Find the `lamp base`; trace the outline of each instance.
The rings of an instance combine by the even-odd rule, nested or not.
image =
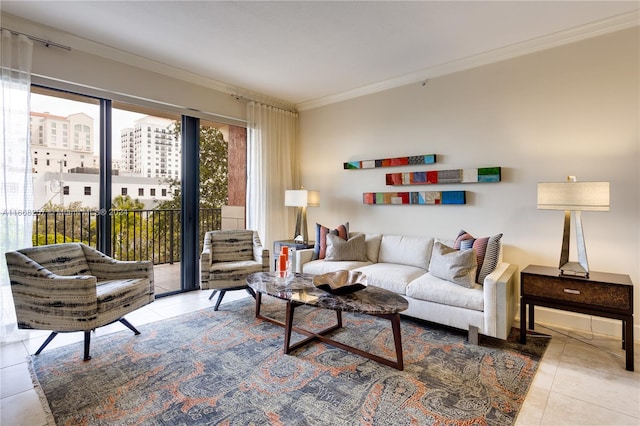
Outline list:
[[[589,271],[582,267],[581,263],[575,262],[567,262],[559,267],[561,275],[570,276],[574,276],[586,278],[589,278]]]
[[[559,267],[562,275],[583,277],[588,279],[589,275],[589,269],[587,257],[580,211],[565,211],[563,238]],[[578,262],[569,262],[570,225],[572,212],[575,217],[576,247],[578,256]]]
[[[304,243],[307,243],[308,238],[306,208],[307,207],[298,207],[298,209],[296,221],[296,225],[294,233],[294,240],[298,241],[301,238]]]

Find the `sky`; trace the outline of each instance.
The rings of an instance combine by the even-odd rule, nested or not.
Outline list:
[[[99,155],[99,137],[100,125],[99,112],[100,110],[99,105],[91,104],[65,99],[35,93],[31,93],[31,112],[48,113],[54,115],[65,117],[77,113],[84,113],[93,118],[94,122],[93,128],[94,134],[94,155]],[[133,127],[134,121],[146,115],[117,109],[112,109],[112,131],[113,139],[112,154],[114,159],[120,159],[120,130],[124,128]]]

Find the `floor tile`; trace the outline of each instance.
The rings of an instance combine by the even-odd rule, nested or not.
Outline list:
[[[0,376],[0,397],[5,398],[11,396],[33,389],[33,385],[28,367],[27,361],[7,367],[1,369]]]
[[[553,392],[551,392],[549,396],[543,417],[540,425],[547,426],[561,426],[565,425],[576,426],[614,426],[637,426],[639,423],[639,418],[626,415],[606,408],[564,395]]]
[[[27,349],[22,341],[17,342],[13,342],[0,345],[0,367],[4,368],[16,364],[25,362],[26,358],[28,355]]]
[[[43,426],[48,425],[47,420],[47,416],[42,406],[38,396],[35,390],[32,389],[7,398],[3,398],[0,402],[0,424],[9,426]]]
[[[640,375],[623,369],[618,365],[603,369],[583,367],[570,361],[561,363],[558,367],[552,388],[552,392],[561,394],[628,415],[640,419]],[[594,358],[594,364],[600,362]]]

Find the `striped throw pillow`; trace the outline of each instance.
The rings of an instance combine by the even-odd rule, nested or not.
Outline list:
[[[485,277],[496,269],[499,260],[500,248],[500,240],[504,234],[499,234],[489,237],[475,238],[465,230],[461,230],[454,242],[454,249],[463,250],[471,248],[475,251],[477,260],[477,273],[476,282],[483,285]]]
[[[316,223],[316,236],[315,240],[314,253],[312,258],[313,260],[320,259],[324,259],[326,255],[326,251],[327,247],[326,238],[327,234],[332,233],[330,234],[337,235],[345,241],[349,239],[349,222],[345,222],[347,223],[341,225],[334,229],[330,229],[320,224]]]

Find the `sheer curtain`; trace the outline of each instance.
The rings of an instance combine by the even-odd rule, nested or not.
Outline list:
[[[0,177],[0,304],[1,313],[0,341],[4,342],[21,339],[22,335],[17,328],[15,313],[4,254],[8,251],[31,246],[32,227],[33,193],[31,171],[31,159],[29,147],[30,119],[30,93],[32,42],[23,35],[15,36],[3,29],[1,39],[1,57],[0,61],[2,117],[0,121],[0,131],[2,135],[0,150],[0,166],[2,170]]]
[[[247,144],[248,148],[247,204],[247,227],[258,231],[265,247],[271,249],[274,240],[291,238],[291,230],[290,221],[293,217],[293,212],[289,212],[284,206],[284,191],[293,188],[298,182],[299,171],[297,156],[298,114],[256,102],[249,102],[247,106],[248,130]]]

